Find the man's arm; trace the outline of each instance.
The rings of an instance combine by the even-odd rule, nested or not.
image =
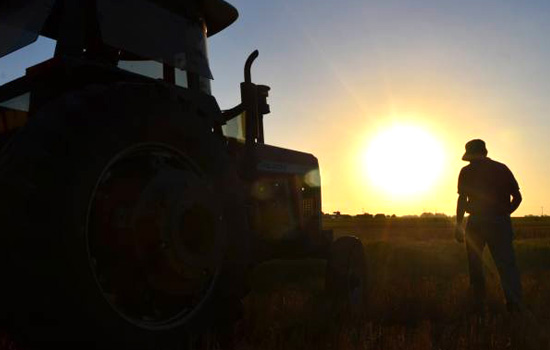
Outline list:
[[[462,243],[464,240],[464,231],[462,227],[462,225],[467,205],[467,196],[460,193],[457,202],[456,217],[455,238],[457,242]]]
[[[462,194],[460,194],[457,201],[456,218],[456,222],[457,226],[461,226],[463,221],[464,216],[466,211],[467,201],[467,196]]]
[[[458,183],[458,192],[459,196],[457,202],[456,215],[455,236],[455,240],[460,243],[463,243],[464,239],[464,231],[462,225],[464,217],[468,203],[468,198],[466,194],[467,192],[465,187],[467,186],[466,168],[462,168],[459,174]]]
[[[522,201],[522,196],[518,189],[511,194],[512,196],[511,206],[510,210],[510,214],[511,214],[518,208]]]
[[[512,214],[519,206],[522,201],[522,197],[520,192],[518,183],[511,171],[507,168],[509,174],[510,180],[510,193],[512,197],[512,200],[510,204],[510,214]]]

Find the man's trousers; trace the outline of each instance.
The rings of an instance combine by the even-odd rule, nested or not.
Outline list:
[[[519,271],[517,267],[512,241],[514,234],[509,216],[492,216],[470,215],[466,229],[466,246],[469,265],[470,283],[476,298],[481,302],[485,296],[485,281],[483,271],[483,261],[482,256],[484,248],[487,244],[499,273],[501,283],[506,299],[508,303],[521,303],[522,291]]]

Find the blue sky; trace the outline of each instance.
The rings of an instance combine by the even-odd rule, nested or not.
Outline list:
[[[539,1],[345,1],[312,1],[272,2],[234,1],[242,16],[233,27],[211,39],[212,69],[218,78],[213,85],[223,107],[238,99],[235,87],[240,78],[242,62],[252,49],[259,48],[261,53],[255,72],[255,78],[273,87],[271,102],[273,113],[268,117],[266,137],[271,142],[291,148],[305,149],[319,156],[323,173],[329,182],[325,188],[325,206],[327,210],[342,208],[348,212],[372,211],[417,213],[423,210],[453,212],[456,189],[456,174],[463,164],[460,160],[464,142],[479,136],[487,141],[490,155],[508,164],[518,178],[526,199],[519,213],[538,213],[545,204],[550,211],[549,191],[546,179],[550,173],[546,136],[550,131],[548,94],[550,90],[549,68],[550,52],[547,35],[550,31],[550,3]],[[358,150],[388,119],[416,119],[431,126],[447,144],[450,169],[436,191],[423,197],[407,200],[383,197],[371,190],[359,189],[359,182],[369,181],[355,169],[361,160]]]
[[[210,39],[211,68],[214,75],[213,92],[223,109],[239,103],[239,89],[244,61],[250,52],[258,48],[261,54],[253,69],[254,81],[272,86],[269,102],[273,113],[266,117],[266,142],[280,146],[310,152],[317,156],[321,164],[325,211],[339,210],[352,213],[364,211],[403,214],[418,214],[425,210],[452,213],[455,205],[457,173],[465,163],[460,161],[465,141],[480,137],[487,141],[489,155],[508,164],[518,179],[526,200],[517,214],[538,214],[544,205],[550,213],[550,187],[546,179],[550,177],[550,153],[547,140],[550,133],[550,69],[550,47],[547,36],[550,31],[550,3],[542,1],[447,0],[323,1],[319,0],[271,1],[229,1],[239,9],[240,16],[237,23]],[[370,140],[390,124],[407,123],[422,126],[439,140],[447,155],[444,173],[427,193],[413,198],[387,196],[372,186],[361,165]],[[10,80],[28,66],[51,54],[52,43],[41,39],[37,44],[0,60],[0,83]]]

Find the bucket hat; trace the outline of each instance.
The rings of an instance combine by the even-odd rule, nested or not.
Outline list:
[[[486,158],[488,152],[484,141],[480,139],[475,139],[466,143],[465,147],[466,151],[463,156],[461,160],[468,161],[479,159]]]

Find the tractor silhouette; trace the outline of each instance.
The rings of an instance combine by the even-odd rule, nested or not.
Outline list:
[[[0,295],[0,318],[3,329],[25,346],[40,348],[55,342],[57,347],[71,346],[113,349],[167,349],[186,348],[187,335],[231,325],[240,315],[241,300],[249,291],[248,278],[251,268],[270,259],[298,259],[312,257],[327,259],[327,287],[329,294],[356,308],[362,301],[365,270],[362,244],[354,237],[343,237],[333,242],[332,232],[321,228],[321,187],[318,161],[313,155],[264,144],[263,118],[270,110],[267,101],[269,87],[252,83],[251,67],[259,52],[252,53],[245,65],[245,78],[240,87],[242,102],[230,110],[221,111],[210,89],[211,74],[206,49],[207,38],[226,28],[239,17],[236,8],[221,0],[0,0],[0,58],[33,42],[41,35],[57,41],[53,58],[27,69],[25,76],[0,86],[0,245],[2,284]]]

